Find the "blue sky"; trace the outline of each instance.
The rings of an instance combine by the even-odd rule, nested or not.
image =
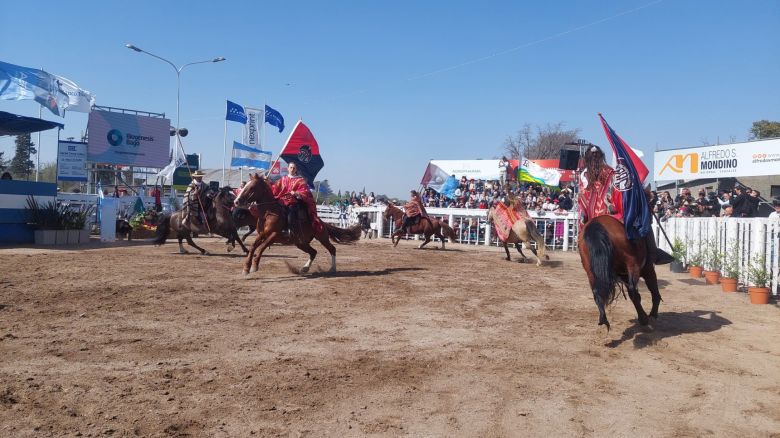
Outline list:
[[[62,2],[37,1],[36,9],[55,12],[30,17],[29,7],[17,1],[4,5],[0,29],[0,60],[66,76],[97,96],[97,104],[166,113],[176,119],[176,77],[169,64],[124,48],[128,42],[180,64],[224,55],[226,62],[187,67],[182,75],[182,125],[190,130],[184,148],[202,154],[206,167],[221,167],[225,98],[249,106],[271,105],[284,115],[288,128],[302,117],[317,138],[326,164],[318,179],[328,179],[336,190],[368,190],[401,197],[417,186],[429,159],[490,159],[501,155],[503,142],[525,124],[561,123],[582,130],[582,137],[601,145],[607,144],[596,114],[600,112],[629,144],[645,151],[648,167],[654,150],[728,141],[731,136],[744,141],[753,120],[780,120],[780,1],[606,0],[545,2],[496,1],[292,2],[187,2],[181,1],[79,2],[64,8]],[[67,113],[63,137],[78,136],[86,127],[86,114]],[[0,110],[37,116],[38,105],[30,101],[0,101]],[[43,133],[41,162],[55,160],[56,133]],[[278,152],[287,136],[268,129],[266,149]],[[1,138],[0,151],[13,155],[13,139]],[[229,123],[228,140],[240,138],[240,127]],[[64,121],[45,111],[43,118]]]

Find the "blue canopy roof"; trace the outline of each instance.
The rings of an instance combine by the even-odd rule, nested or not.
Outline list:
[[[17,135],[47,130],[58,127],[62,129],[64,125],[60,123],[54,122],[32,117],[21,116],[6,112],[0,111],[0,136],[5,135]]]

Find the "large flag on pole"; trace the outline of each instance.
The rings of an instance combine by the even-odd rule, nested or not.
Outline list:
[[[231,167],[246,167],[269,170],[272,158],[272,153],[248,146],[234,141],[231,163]]]
[[[247,120],[246,112],[242,106],[228,100],[227,101],[226,120],[230,121],[234,121],[242,124],[246,124]]]
[[[89,113],[92,107],[95,103],[95,98],[93,94],[86,90],[81,89],[76,83],[64,77],[55,75],[55,77],[59,82],[60,88],[68,97],[66,110],[71,111]]]
[[[171,160],[168,165],[159,172],[156,176],[165,178],[167,180],[172,181],[174,173],[177,167],[183,166],[187,161],[186,157],[183,151],[183,149],[179,144],[179,139],[178,134],[174,139],[175,144],[171,156]]]
[[[428,188],[431,188],[439,193],[449,197],[452,197],[457,186],[457,179],[452,175],[447,174],[443,169],[433,163],[429,162],[420,184]]]
[[[292,131],[287,141],[280,154],[281,158],[288,163],[295,162],[301,175],[306,179],[310,187],[314,187],[314,178],[324,165],[324,161],[321,159],[318,143],[309,129],[303,122],[299,120]]]
[[[246,122],[244,128],[244,144],[250,146],[261,146],[260,135],[260,124],[262,123],[261,116],[262,110],[247,107],[245,110],[246,118]]]
[[[615,132],[599,112],[599,117],[616,158],[615,177],[614,176],[615,187],[622,193],[623,213],[624,224],[627,238],[631,240],[645,237],[651,230],[652,215],[643,187],[643,182],[650,172],[641,160],[627,144]]]
[[[265,112],[264,121],[269,124],[278,128],[280,134],[284,129],[285,125],[284,124],[284,119],[281,114],[276,110],[272,108],[265,104]]]
[[[0,99],[11,100],[33,99],[56,115],[63,116],[64,111],[68,104],[68,95],[64,93],[56,76],[42,70],[19,66],[0,61]]]

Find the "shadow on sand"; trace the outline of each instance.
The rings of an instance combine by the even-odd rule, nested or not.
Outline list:
[[[717,311],[694,310],[687,312],[660,312],[659,318],[648,327],[644,327],[635,322],[633,326],[626,328],[620,338],[609,342],[604,345],[610,348],[615,348],[629,340],[633,340],[634,348],[642,348],[653,345],[666,338],[693,333],[704,333],[716,331],[726,325],[730,325],[731,321],[718,315]]]
[[[292,277],[274,278],[264,279],[265,282],[294,281],[321,278],[346,278],[367,277],[388,275],[396,272],[419,271],[424,271],[427,269],[414,267],[404,268],[387,268],[380,270],[354,271],[339,271],[332,273],[324,270],[307,274],[300,273],[300,269],[292,266],[289,262],[285,262],[289,271],[296,275]]]

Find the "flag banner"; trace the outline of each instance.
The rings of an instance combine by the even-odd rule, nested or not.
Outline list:
[[[452,176],[447,173],[437,165],[432,162],[429,162],[420,184],[428,188],[431,188],[440,193],[445,184]]]
[[[246,167],[266,170],[270,168],[273,153],[248,146],[234,141],[231,162],[231,167]]]
[[[599,114],[605,133],[612,147],[616,160],[614,182],[616,189],[622,193],[623,218],[627,239],[632,240],[645,237],[651,231],[651,211],[642,185],[649,172],[647,168],[641,160],[625,142],[607,123],[603,116]]]
[[[239,123],[246,124],[247,118],[244,108],[242,106],[228,100],[227,101],[226,120],[230,121],[234,121]]]
[[[244,136],[243,140],[245,145],[250,146],[254,146],[261,147],[260,136],[260,127],[262,110],[247,107],[245,110],[246,118],[246,122],[244,128]]]
[[[95,105],[95,97],[89,91],[81,89],[77,84],[70,80],[61,76],[55,76],[59,82],[60,88],[68,97],[66,109],[70,111],[89,113],[93,105]]]
[[[175,170],[179,167],[187,163],[187,159],[182,149],[183,148],[178,145],[179,139],[177,136],[175,139],[176,144],[171,155],[171,159],[170,163],[159,172],[156,176],[165,178],[166,180],[170,180],[172,181]]]
[[[310,130],[302,121],[298,121],[291,133],[279,156],[288,163],[295,162],[301,175],[306,179],[310,187],[314,187],[313,182],[317,174],[325,164],[321,157],[318,144]]]
[[[272,108],[265,104],[265,117],[264,121],[269,124],[278,128],[280,134],[284,129],[285,125],[284,124],[284,119],[280,113],[276,110]]]
[[[530,160],[526,159],[521,159],[517,174],[517,180],[550,186],[558,186],[560,183],[561,173],[556,169],[545,168]]]
[[[55,115],[62,116],[69,100],[68,96],[60,88],[60,83],[55,76],[42,70],[19,66],[0,61],[0,99],[7,100],[20,100],[31,99],[50,110]]]

